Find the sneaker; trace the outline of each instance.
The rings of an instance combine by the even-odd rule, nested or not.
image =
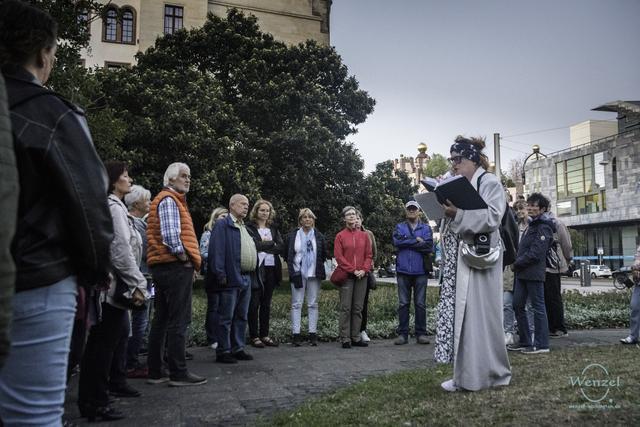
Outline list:
[[[361,340],[359,341],[351,341],[351,346],[354,347],[368,347],[368,343]]]
[[[292,345],[295,347],[300,347],[302,342],[302,339],[300,334],[299,333],[297,334],[293,334],[293,336]]]
[[[430,341],[427,336],[428,335],[419,335],[416,340],[417,343],[420,344],[429,344],[430,342]]]
[[[361,341],[365,342],[369,342],[371,341],[369,337],[366,332],[367,331],[362,331],[360,335],[361,337]]]
[[[459,391],[459,388],[454,384],[453,379],[448,379],[450,380],[444,381],[445,382],[441,383],[441,386],[445,391],[450,392],[455,392]]]
[[[400,335],[394,340],[394,344],[397,345],[403,345],[408,343],[408,339],[406,336]]]
[[[210,343],[210,347],[212,350],[216,350],[218,348],[218,344],[219,343],[215,342],[211,344]]]
[[[510,345],[515,344],[515,340],[513,335],[511,332],[507,332],[505,335],[505,345]]]
[[[194,374],[189,372],[180,377],[169,381],[169,386],[177,387],[202,385],[207,383],[207,379]]]
[[[311,346],[317,346],[318,344],[318,342],[317,333],[310,333],[309,336],[309,341]]]
[[[153,384],[151,385],[165,383],[170,381],[169,374],[166,372],[164,372],[160,374],[149,373],[148,378],[146,382],[148,384]]]
[[[569,335],[568,332],[558,331],[549,334],[551,335],[548,335],[552,338],[561,338],[566,337]]]
[[[343,342],[342,344],[342,348],[345,349],[351,349],[352,347],[350,342]]]
[[[245,361],[249,361],[254,359],[252,355],[248,354],[243,350],[240,350],[240,351],[233,353],[232,356],[237,360]]]
[[[530,346],[524,344],[516,343],[517,344],[513,344],[507,345],[507,350],[510,351],[516,351],[520,352],[522,351],[530,348]]]
[[[522,350],[522,353],[525,354],[537,354],[548,353],[550,352],[549,348],[542,348],[530,347],[530,348]]]
[[[221,353],[216,356],[216,360],[214,360],[218,363],[233,364],[238,363],[238,360],[229,353]]]
[[[627,345],[631,345],[638,344],[638,341],[633,339],[631,336],[628,336],[628,337],[621,339],[620,340],[621,343]]]

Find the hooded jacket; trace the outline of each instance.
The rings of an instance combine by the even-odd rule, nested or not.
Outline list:
[[[553,239],[553,234],[556,230],[553,220],[545,213],[531,220],[527,229],[521,239],[519,243],[518,251],[515,263],[513,264],[517,279],[522,280],[545,282],[546,260],[547,252]]]
[[[71,275],[78,275],[79,284],[92,285],[106,280],[110,264],[110,245],[113,235],[113,226],[107,202],[108,181],[104,167],[94,148],[83,111],[59,95],[43,87],[32,74],[21,68],[2,69],[6,82],[20,188],[17,230],[12,246],[12,253],[17,267],[16,292],[51,285]]]

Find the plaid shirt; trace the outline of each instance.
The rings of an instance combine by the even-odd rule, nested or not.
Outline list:
[[[174,200],[170,197],[166,197],[158,204],[158,211],[162,238],[164,243],[173,255],[178,255],[184,253],[184,248],[180,239],[181,229],[180,216],[178,208]]]

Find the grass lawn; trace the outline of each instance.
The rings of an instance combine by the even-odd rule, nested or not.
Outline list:
[[[513,376],[511,386],[477,392],[446,393],[440,387],[440,383],[451,377],[451,366],[444,366],[415,370],[384,376],[371,378],[304,404],[294,410],[280,413],[270,420],[261,420],[264,425],[292,425],[296,426],[319,425],[335,426],[352,425],[541,425],[637,425],[640,415],[640,376],[638,368],[640,347],[602,346],[563,349],[546,354],[530,356],[519,354],[510,354]],[[580,386],[571,384],[572,377],[578,378],[586,367],[595,363],[602,365],[609,373],[609,379],[615,382],[619,377],[619,385],[609,387],[607,396],[598,403],[592,403],[583,396]],[[605,395],[606,387],[584,386],[585,394],[594,401]],[[599,366],[588,369],[583,378],[603,380],[605,375]]]

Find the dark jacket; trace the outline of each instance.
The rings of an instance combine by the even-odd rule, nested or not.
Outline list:
[[[269,241],[263,241],[260,235],[256,224],[252,223],[247,223],[247,229],[254,239],[256,246],[257,252],[263,252],[274,255],[274,265],[276,276],[276,281],[278,286],[282,280],[282,264],[280,259],[280,255],[283,255],[284,249],[284,243],[281,235],[274,225],[269,226],[273,240]],[[264,268],[264,264],[259,266],[261,273]],[[264,280],[264,274],[261,274],[262,279]]]
[[[213,228],[210,239],[207,263],[208,265],[205,280],[205,284],[208,289],[215,290],[226,289],[236,287],[242,287],[241,257],[240,248],[241,243],[240,230],[235,226],[232,216],[228,216],[218,220]],[[254,282],[259,279],[259,275],[252,274],[252,281],[260,286],[262,282]],[[256,272],[258,267],[257,263],[258,259],[256,255]]]
[[[17,268],[16,292],[51,285],[75,273],[81,284],[92,285],[106,280],[110,262],[109,250],[113,234],[113,227],[107,201],[108,181],[104,167],[94,148],[83,111],[60,96],[42,86],[28,71],[21,69],[4,70],[7,88],[20,185],[18,224],[12,247],[12,251]]]
[[[314,232],[316,244],[316,271],[315,278],[322,280],[326,279],[326,274],[324,266],[324,262],[328,259],[326,239],[323,234],[314,228]],[[296,228],[289,233],[285,242],[286,246],[285,251],[287,255],[287,263],[290,277],[294,269],[293,263],[295,258],[295,241],[298,228]]]
[[[532,220],[519,243],[518,252],[515,263],[513,264],[517,279],[523,280],[543,282],[545,280],[546,264],[546,255],[553,238],[553,234],[555,231],[555,225],[551,219],[545,213]]]
[[[397,250],[396,261],[396,269],[397,273],[409,275],[425,275],[424,257],[433,251],[433,244],[432,231],[429,225],[419,221],[415,229],[411,228],[407,221],[397,224],[393,236],[393,243]],[[418,242],[417,237],[421,237],[424,241]]]
[[[10,245],[15,232],[18,209],[18,197],[19,193],[18,180],[18,175],[12,137],[4,80],[0,73],[0,204],[0,211],[3,217],[0,223],[0,370],[9,351],[10,342],[9,337],[9,326],[12,316],[12,297],[15,285],[15,265],[10,250]]]

